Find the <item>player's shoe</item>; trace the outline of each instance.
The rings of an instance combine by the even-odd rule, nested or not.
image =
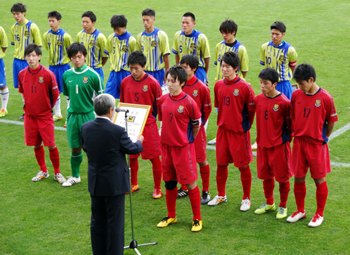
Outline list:
[[[210,200],[210,195],[208,191],[203,191],[202,193],[201,200],[201,204],[207,204]]]
[[[201,230],[202,230],[202,220],[199,220],[197,219],[192,222],[192,226],[191,231],[193,232],[197,232]]]
[[[67,119],[64,124],[64,128],[67,128]]]
[[[309,223],[308,226],[311,227],[316,227],[320,226],[323,222],[324,218],[317,213],[316,213],[313,218]]]
[[[132,185],[131,188],[132,193],[134,193],[134,192],[139,190],[140,188],[141,187],[137,184],[138,185]],[[124,194],[128,194],[131,192],[127,192]]]
[[[32,178],[32,181],[35,182],[41,181],[41,180],[49,177],[49,173],[47,172],[39,171],[36,176]]]
[[[24,114],[20,116],[19,119],[20,120],[24,120]]]
[[[0,117],[5,117],[8,113],[8,111],[4,109],[1,109],[0,113]]]
[[[226,194],[225,196],[219,196],[217,195],[213,198],[215,199],[213,199],[209,202],[208,203],[209,206],[215,206],[222,203],[226,203],[227,202],[227,198]]]
[[[255,142],[255,143],[251,145],[251,149],[255,151],[257,150],[257,142]]]
[[[188,196],[188,190],[184,190],[181,188],[179,189],[178,190],[177,198],[180,198]]]
[[[259,215],[262,214],[266,213],[268,211],[274,211],[275,209],[275,203],[274,203],[271,205],[264,203],[266,204],[264,204],[259,208],[254,211],[254,213]]]
[[[160,189],[154,189],[153,195],[151,196],[155,199],[158,199],[162,197],[163,195],[163,194]]]
[[[168,216],[164,218],[157,224],[157,227],[162,228],[169,226],[167,225],[173,224],[177,222],[177,218],[175,215],[175,218],[169,218]]]
[[[303,213],[298,211],[298,210],[296,211],[292,214],[292,215],[288,217],[286,221],[290,223],[293,223],[299,221],[299,220],[304,218],[306,217],[306,213],[305,212]]]
[[[59,121],[63,119],[63,116],[61,116],[53,115],[53,119],[55,123],[56,122]]]
[[[278,211],[276,215],[276,219],[282,219],[287,217],[287,208],[281,207],[280,208],[279,206]]]
[[[215,138],[209,141],[208,140],[208,145],[215,145],[216,143],[216,136]]]
[[[63,187],[69,187],[73,185],[81,182],[81,179],[79,175],[79,177],[75,177],[69,176],[67,180],[64,182],[62,184]]]
[[[60,184],[64,183],[66,180],[64,176],[60,173],[56,173],[58,174],[55,174],[54,179],[56,181]]]
[[[243,211],[248,211],[251,207],[251,200],[250,202],[249,198],[244,199],[242,200],[240,210]]]

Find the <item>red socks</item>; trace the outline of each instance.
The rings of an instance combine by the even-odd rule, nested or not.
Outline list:
[[[130,158],[130,162],[131,176],[131,185],[136,185],[138,184],[137,177],[139,165],[138,163],[138,159],[136,158]]]
[[[49,149],[50,160],[51,160],[54,170],[55,176],[58,173],[60,173],[59,167],[60,167],[59,157],[59,153],[57,147],[56,147],[52,149]]]
[[[251,171],[249,165],[248,166],[241,168],[239,168],[241,175],[241,179],[243,190],[243,199],[247,198],[250,199],[251,183],[252,178],[251,173]]]
[[[273,194],[274,189],[275,185],[274,179],[266,179],[268,180],[263,180],[263,187],[266,200],[266,202],[268,205],[272,205],[274,203]]]
[[[186,185],[185,184],[181,184],[181,187],[183,191],[188,191],[188,189]]]
[[[38,148],[34,147],[35,156],[41,171],[46,172],[47,172],[47,170],[45,162],[45,152],[43,147],[42,145]]]
[[[225,196],[226,194],[225,190],[227,178],[228,178],[228,166],[217,166],[217,173],[216,178],[218,193],[219,196]]]
[[[208,191],[209,193],[209,185],[210,169],[209,164],[203,167],[200,167],[200,173],[202,181],[202,185],[203,187],[202,192],[204,191]]]
[[[159,157],[158,157],[150,160],[152,164],[153,175],[154,181],[154,188],[160,190],[161,188],[161,179],[162,173],[161,162]]]
[[[306,193],[306,188],[305,181],[301,183],[299,183],[295,182],[294,187],[294,191],[296,203],[298,211],[303,213],[305,212],[304,208]]]
[[[201,206],[200,201],[200,192],[198,186],[196,186],[193,190],[189,190],[189,197],[191,204],[193,215],[193,221],[197,219],[197,220],[201,220],[201,216],[200,207]]]
[[[177,187],[172,190],[170,190],[166,189],[166,201],[168,213],[168,217],[173,218],[175,218],[176,214],[176,207],[177,191]]]
[[[289,179],[287,182],[279,183],[280,199],[280,203],[279,207],[282,207],[287,208],[287,204],[288,196],[290,189],[290,184]]]
[[[317,185],[316,186],[316,193],[317,209],[316,213],[323,217],[324,208],[325,206],[328,194],[328,187],[326,181],[321,184]]]

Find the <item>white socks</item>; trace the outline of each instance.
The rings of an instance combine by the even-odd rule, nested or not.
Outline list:
[[[54,104],[55,116],[56,114],[59,118],[60,117],[62,116],[61,112],[60,103],[60,97],[58,97],[58,98],[55,105]]]
[[[9,98],[9,89],[6,87],[5,89],[1,90],[0,94],[1,96],[1,100],[2,104],[1,109],[7,110],[7,106]]]

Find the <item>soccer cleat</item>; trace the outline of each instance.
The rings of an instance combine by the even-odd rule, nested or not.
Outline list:
[[[210,195],[208,191],[203,191],[202,193],[201,200],[201,204],[207,204],[210,200]]]
[[[138,185],[132,185],[131,190],[133,194],[134,192],[139,190],[140,188],[141,187],[137,184]],[[127,192],[124,194],[128,194],[131,192]]]
[[[8,111],[4,109],[1,109],[0,113],[0,117],[5,117],[8,113]]]
[[[78,177],[74,177],[70,176],[67,178],[69,179],[62,183],[63,188],[64,187],[69,187],[73,185],[81,182],[81,180],[80,176]]]
[[[286,221],[290,223],[293,223],[299,221],[299,220],[304,218],[306,217],[306,213],[305,212],[303,213],[298,211],[298,210],[296,211],[292,214],[292,215],[288,217]]]
[[[240,210],[243,211],[248,211],[251,207],[251,200],[250,202],[249,198],[245,198],[247,199],[242,200]]]
[[[162,228],[167,227],[169,225],[177,222],[177,218],[175,215],[175,218],[169,218],[168,216],[164,218],[163,217],[162,221],[157,224],[157,227]]]
[[[226,194],[225,196],[220,196],[216,195],[213,200],[212,200],[209,202],[208,203],[209,206],[215,206],[222,203],[226,203],[227,202],[227,198]]]
[[[251,145],[251,149],[255,151],[257,150],[257,142],[255,142],[255,143]]]
[[[67,128],[67,121],[66,119],[64,126],[64,128]]]
[[[56,173],[58,174],[55,174],[54,179],[56,181],[60,184],[64,183],[66,180],[64,176],[60,173]]]
[[[20,120],[24,120],[24,114],[20,116],[19,119]]]
[[[276,215],[276,219],[282,219],[287,217],[287,208],[281,207],[280,208],[279,206],[278,211]]]
[[[151,196],[155,199],[158,199],[162,197],[163,195],[163,194],[160,189],[154,189],[153,195]]]
[[[191,231],[193,232],[197,232],[201,230],[202,230],[202,220],[199,220],[197,219],[192,222],[192,226]]]
[[[53,115],[53,119],[55,123],[56,122],[63,119],[63,117],[61,116]]]
[[[215,138],[209,141],[208,140],[208,145],[215,145],[216,143],[216,136]]]
[[[313,218],[309,223],[308,226],[311,227],[316,227],[320,226],[323,222],[324,218],[317,213],[316,213]]]
[[[274,211],[275,209],[275,203],[274,203],[271,205],[264,203],[266,204],[264,204],[259,208],[254,211],[254,213],[259,215],[262,214],[266,213],[268,211]]]
[[[180,198],[188,196],[188,190],[183,190],[181,187],[178,191],[177,198]]]
[[[36,176],[32,178],[32,181],[35,182],[41,181],[41,180],[49,177],[49,173],[47,172],[39,171]]]

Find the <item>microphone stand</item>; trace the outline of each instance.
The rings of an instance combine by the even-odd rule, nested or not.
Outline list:
[[[132,202],[132,194],[131,181],[131,177],[130,170],[131,172],[130,163],[130,158],[128,153],[127,156],[127,163],[129,167],[129,172],[130,190],[129,196],[130,198],[130,209],[131,221],[131,225],[132,239],[129,245],[130,246],[124,246],[124,249],[128,249],[128,248],[132,249],[139,255],[141,255],[137,248],[139,246],[143,246],[154,245],[158,244],[158,242],[146,243],[142,244],[138,244],[135,238],[134,237],[133,217]],[[125,113],[125,125],[126,131],[128,134],[128,126],[127,122],[128,114],[129,110],[123,110]]]

